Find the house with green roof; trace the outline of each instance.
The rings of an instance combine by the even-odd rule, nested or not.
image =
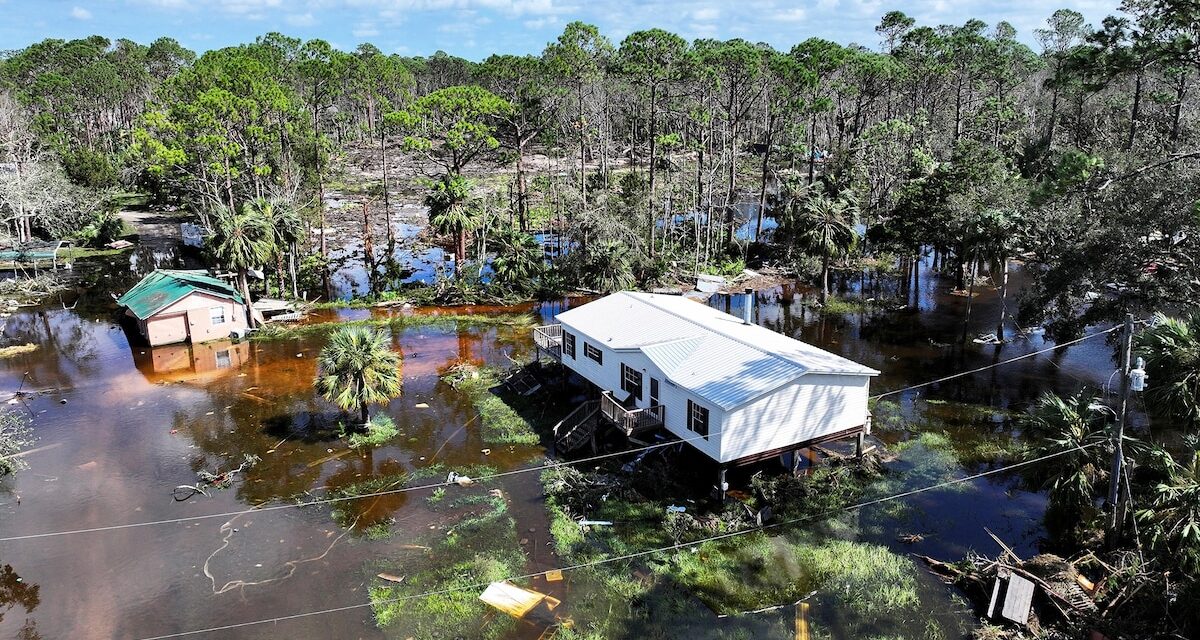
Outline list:
[[[118,304],[125,308],[127,315],[136,321],[139,331],[151,346],[155,346],[189,341],[195,343],[230,337],[234,333],[244,332],[248,326],[248,306],[242,295],[230,284],[197,271],[159,269],[151,273],[117,300]]]

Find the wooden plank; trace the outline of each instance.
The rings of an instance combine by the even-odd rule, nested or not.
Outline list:
[[[805,602],[801,602],[797,604],[795,612],[795,640],[810,640],[810,632],[808,619],[810,607],[809,603]]]
[[[1027,624],[1034,590],[1034,583],[1016,574],[1010,576],[1009,582],[1005,596],[1001,615],[1007,619],[1022,625]]]
[[[994,578],[992,593],[987,612],[986,617],[990,619],[994,618],[996,605],[999,598],[999,593],[1001,582],[1000,577]]]

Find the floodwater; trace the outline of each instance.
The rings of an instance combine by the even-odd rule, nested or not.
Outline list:
[[[392,495],[347,508],[351,521],[392,522],[397,535],[377,540],[347,532],[325,507],[288,508],[203,519],[190,518],[320,498],[338,487],[440,464],[446,469],[485,464],[502,471],[527,465],[545,455],[539,446],[487,447],[471,424],[475,411],[462,395],[438,380],[456,362],[501,365],[532,358],[528,331],[475,325],[396,329],[392,345],[403,353],[404,394],[385,408],[404,435],[371,452],[353,452],[331,430],[337,412],[315,397],[311,386],[322,335],[245,344],[214,344],[153,348],[136,345],[120,325],[108,292],[119,292],[155,261],[142,256],[137,265],[94,269],[95,284],[71,307],[71,296],[13,314],[4,322],[3,344],[36,343],[38,350],[0,362],[0,387],[5,397],[22,392],[15,409],[29,412],[38,438],[27,469],[0,481],[0,538],[93,528],[101,531],[0,542],[0,638],[145,638],[364,603],[380,559],[413,553],[410,543],[435,523],[421,493]],[[926,267],[906,310],[825,317],[805,307],[813,292],[789,285],[756,295],[756,321],[884,371],[872,386],[876,393],[983,366],[1049,346],[1040,333],[1001,346],[960,344],[966,300],[949,294]],[[890,521],[882,508],[863,513],[875,540],[898,550],[954,559],[970,548],[995,553],[986,526],[1023,554],[1033,554],[1042,542],[1044,499],[1009,474],[971,482],[966,490],[934,491],[911,498],[904,522]],[[1099,339],[894,397],[904,414],[917,420],[938,409],[929,399],[981,403],[1001,409],[1018,408],[1044,390],[1072,392],[1084,384],[1104,385],[1113,370],[1112,347]],[[217,632],[203,638],[385,638],[367,606]],[[554,567],[536,472],[500,481],[535,571]],[[222,471],[237,467],[249,454],[262,459],[231,487],[179,502],[171,495],[175,486],[195,484],[199,470]],[[955,421],[950,435],[959,441],[1014,437],[1007,418]],[[975,301],[968,336],[993,331],[1000,301],[986,288]],[[730,637],[760,623],[709,617],[694,620],[693,636]],[[949,590],[926,576],[922,589],[946,604],[929,614],[950,628],[970,617],[949,604]],[[914,473],[920,462],[903,456],[893,465],[906,488],[930,479]],[[499,310],[532,312],[548,320],[565,302]],[[740,315],[742,297],[716,295],[709,303]],[[895,541],[899,530],[923,534],[925,540],[909,547]],[[879,429],[876,434],[889,444],[904,441],[909,433]],[[157,526],[116,528],[123,524],[180,519]],[[983,462],[951,470],[963,475],[987,467]],[[368,311],[328,312],[345,319],[364,317]],[[894,621],[897,627],[923,629],[923,621]],[[860,283],[852,279],[842,284],[853,295]],[[560,589],[569,608],[570,579]],[[1018,269],[1011,289],[1021,288]]]

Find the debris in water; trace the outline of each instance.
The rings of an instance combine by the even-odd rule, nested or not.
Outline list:
[[[405,580],[404,576],[397,576],[393,574],[387,573],[378,573],[377,576],[381,579],[396,583],[401,583]]]
[[[452,471],[447,476],[446,484],[457,484],[463,487],[474,485],[474,480],[467,476],[458,474]]]
[[[485,448],[480,451],[486,456],[486,455],[490,455],[491,451],[489,448]]]
[[[522,588],[505,581],[491,583],[479,597],[481,601],[515,618],[550,624],[558,623],[559,619],[554,610],[561,604],[560,600],[549,595]]]
[[[416,403],[415,408],[421,409],[425,409],[429,408],[429,404],[423,402],[421,403]]]

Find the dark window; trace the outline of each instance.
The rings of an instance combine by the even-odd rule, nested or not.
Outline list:
[[[635,398],[640,400],[642,396],[642,373],[621,362],[621,386],[622,390],[628,392]]]
[[[563,353],[570,356],[572,358],[576,358],[575,340],[575,336],[568,332],[564,331],[562,335],[562,341]]]
[[[659,406],[660,402],[660,397],[659,380],[652,377],[650,379],[650,406],[655,407]]]
[[[585,355],[599,364],[603,364],[603,354],[598,348],[589,343],[585,342],[584,347]]]
[[[688,429],[707,439],[709,434],[709,410],[688,399]]]

